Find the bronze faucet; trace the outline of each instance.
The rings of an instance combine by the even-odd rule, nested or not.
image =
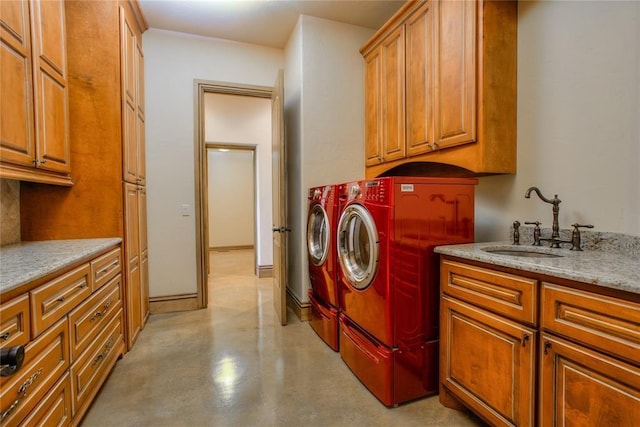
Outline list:
[[[530,198],[530,192],[535,191],[538,196],[543,202],[547,203],[552,204],[553,219],[552,228],[552,234],[550,239],[540,239],[543,240],[550,240],[552,243],[551,247],[556,248],[560,247],[559,243],[561,243],[560,239],[558,219],[559,209],[559,205],[561,201],[556,193],[553,199],[549,199],[543,196],[540,191],[537,187],[530,187],[526,192],[524,198]]]

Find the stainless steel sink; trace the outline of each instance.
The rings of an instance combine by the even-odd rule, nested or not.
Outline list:
[[[517,257],[526,257],[549,258],[553,258],[562,257],[562,255],[555,254],[551,253],[527,249],[514,249],[499,247],[495,248],[490,247],[482,249],[483,251],[498,255],[512,256]]]

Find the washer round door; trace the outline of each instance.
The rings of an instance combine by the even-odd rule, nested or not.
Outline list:
[[[320,204],[314,204],[309,213],[307,228],[307,241],[309,257],[313,265],[320,266],[325,262],[329,251],[330,237],[330,229],[329,220],[326,212]]]
[[[370,285],[378,269],[379,253],[379,242],[377,229],[369,211],[363,205],[353,204],[347,207],[342,214],[338,226],[338,259],[345,277],[355,289],[364,290]]]

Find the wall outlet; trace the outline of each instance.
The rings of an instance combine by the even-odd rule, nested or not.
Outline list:
[[[189,204],[182,204],[180,208],[181,214],[183,216],[190,216],[191,214],[191,208]]]

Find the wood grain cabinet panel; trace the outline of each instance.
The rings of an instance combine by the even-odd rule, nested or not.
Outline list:
[[[69,314],[71,359],[75,361],[91,342],[93,342],[98,334],[105,326],[108,322],[122,307],[122,277],[119,275],[112,279],[110,283],[94,294]]]
[[[63,319],[25,347],[25,355],[22,368],[11,377],[0,377],[0,410],[2,426],[14,426],[19,424],[33,408],[37,403],[41,401],[51,387],[64,373],[70,365],[69,352],[68,329],[66,319]]]
[[[557,334],[618,357],[640,365],[640,304],[615,298],[544,282],[542,286],[541,300],[542,302],[541,321],[543,328]]]
[[[371,178],[387,174],[414,174],[437,173],[423,165],[435,163],[455,166],[468,170],[455,172],[460,174],[515,173],[516,151],[517,2],[484,0],[470,1],[410,0],[362,47],[361,52],[365,58],[365,93],[366,177]],[[395,71],[384,71],[386,60],[381,58],[382,73],[374,74],[374,51],[391,47],[390,42],[398,32],[403,32],[405,44],[399,47],[404,63],[399,79]],[[375,161],[371,149],[375,133],[383,155]],[[383,89],[400,87],[404,96],[386,95]],[[395,129],[396,114],[403,115],[403,129]],[[381,81],[377,86],[372,83],[375,75]],[[380,100],[379,104],[372,102],[377,96]],[[369,111],[379,106],[382,111]],[[404,86],[397,84],[401,79]]]
[[[29,299],[29,295],[27,294],[15,298],[7,302],[3,302],[0,306],[0,347],[5,348],[20,345],[26,345],[30,340],[30,322]]]
[[[61,427],[70,425],[72,418],[72,404],[70,375],[66,372],[61,379],[57,383],[22,423],[23,426],[54,426]]]
[[[488,265],[472,265],[456,258],[442,257],[441,262],[441,293],[440,354],[441,372],[440,403],[453,408],[467,407],[493,425],[590,426],[636,426],[640,417],[640,306],[637,295],[602,290],[594,286],[565,280],[562,285],[549,282],[549,276],[526,272],[521,276],[502,271],[511,269]],[[540,309],[540,322],[534,314]]]
[[[540,387],[540,426],[601,426],[636,427],[640,418],[640,369],[592,350],[544,333],[541,340],[540,358],[541,364]]]
[[[106,284],[114,277],[122,271],[121,249],[119,247],[91,262],[92,289],[94,292]]]
[[[400,26],[387,37],[381,44],[381,59],[382,71],[381,90],[382,120],[382,161],[386,162],[406,157],[405,142],[405,123],[404,84],[405,80],[404,73],[404,45],[405,41],[404,26]]]
[[[91,294],[90,277],[90,266],[87,264],[76,269],[37,288],[30,292],[32,324],[32,337],[36,336],[65,315]]]
[[[441,383],[445,393],[449,393],[461,400],[492,425],[507,425],[534,426],[535,366],[536,331],[527,327],[451,298],[444,296],[441,300],[441,327],[444,332],[440,338]]]
[[[30,1],[3,1],[0,9],[1,31],[1,79],[2,91],[1,110],[3,124],[0,136],[0,177],[21,180],[63,185],[71,185],[70,164],[69,115],[65,21],[65,4],[64,0]]]
[[[76,418],[81,417],[86,411],[92,399],[105,379],[114,363],[124,350],[124,332],[122,324],[122,311],[119,311],[104,328],[99,335],[71,368],[72,388]]]
[[[533,325],[537,324],[537,280],[502,272],[444,259],[441,263],[441,290],[447,294],[479,306],[506,317]]]
[[[370,166],[378,164],[382,162],[382,118],[381,89],[380,84],[382,72],[380,49],[376,49],[364,56],[365,70],[365,165]]]
[[[409,17],[406,24],[406,51],[405,55],[406,67],[406,144],[407,156],[423,154],[433,149],[434,134],[433,101],[434,97],[433,60],[433,21],[432,2],[427,2]]]

